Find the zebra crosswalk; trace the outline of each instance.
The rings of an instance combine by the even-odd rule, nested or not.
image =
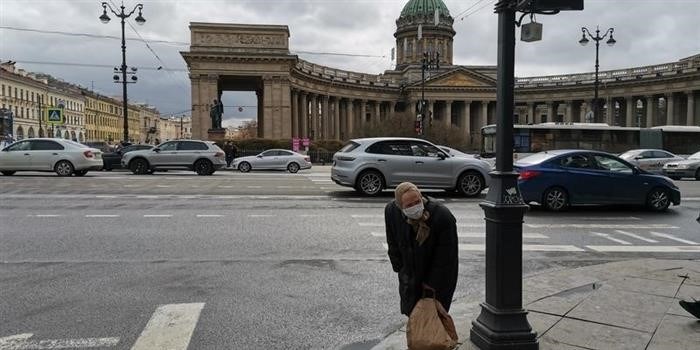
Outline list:
[[[573,217],[568,223],[564,223],[558,218],[557,223],[527,222],[523,224],[523,252],[565,252],[588,253],[700,253],[700,240],[681,236],[678,232],[680,227],[674,225],[653,223],[644,223],[642,219],[637,217],[620,217],[615,220],[601,220],[595,223],[582,223],[585,219]],[[485,251],[485,225],[481,214],[456,215],[460,251],[481,252]],[[382,214],[353,214],[352,217],[362,233],[371,235],[378,249],[387,250],[384,219]]]

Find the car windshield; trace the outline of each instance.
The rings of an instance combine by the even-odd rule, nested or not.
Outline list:
[[[700,152],[698,152],[694,154],[689,157],[688,159],[693,160],[700,160]]]
[[[351,141],[341,148],[338,152],[341,153],[345,153],[350,152],[358,147],[359,145],[358,143],[354,142]]]
[[[537,164],[545,161],[555,156],[555,154],[545,152],[541,152],[536,154],[528,156],[519,160],[517,163],[523,165],[528,165]]]
[[[618,156],[621,158],[625,159],[633,157],[640,153],[641,152],[634,150],[636,151],[628,151]]]

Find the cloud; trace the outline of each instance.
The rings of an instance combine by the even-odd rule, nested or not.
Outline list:
[[[199,0],[144,0],[143,15],[147,21],[144,26],[133,25],[142,37],[157,40],[189,42],[189,22],[204,22],[275,24],[289,25],[290,30],[290,50],[298,51],[333,52],[374,55],[386,57],[353,57],[299,54],[303,59],[331,67],[369,73],[380,73],[391,67],[390,51],[394,44],[395,21],[407,0]],[[518,42],[516,46],[516,75],[523,76],[588,72],[593,70],[595,51],[591,42],[586,48],[578,45],[583,25],[593,30],[597,24],[603,29],[614,26],[617,43],[614,47],[600,46],[600,61],[602,70],[649,65],[674,61],[700,52],[700,27],[697,23],[700,0],[619,0],[585,0],[585,11],[561,13],[555,16],[537,16],[536,20],[544,25],[544,40],[533,43]],[[116,66],[121,63],[120,40],[75,37],[0,29],[0,59],[21,61],[70,62]],[[71,0],[0,0],[0,25],[14,27],[120,36],[119,19],[110,13],[112,21],[106,25],[97,20],[102,11],[99,1]],[[465,65],[495,65],[497,50],[497,19],[492,4],[477,12],[472,11],[494,0],[486,0],[473,8],[464,19],[455,18],[454,63]],[[179,114],[191,107],[187,72],[141,69],[138,74],[139,82],[129,86],[129,100],[154,104],[163,114]],[[19,67],[32,71],[44,72],[112,96],[121,94],[121,86],[112,82],[112,69],[19,63]],[[187,68],[179,52],[188,50],[187,46],[158,43],[149,44],[160,60],[140,41],[127,41],[127,64],[155,68],[161,65],[169,69]],[[254,93],[232,93],[224,95],[224,105],[254,105],[258,102]],[[457,15],[475,4],[478,0],[444,0],[452,15]],[[228,107],[225,117],[235,122],[256,117],[256,109],[245,107],[243,113]],[[129,11],[138,2],[126,0],[125,5]],[[126,36],[136,37],[134,31],[127,25]]]

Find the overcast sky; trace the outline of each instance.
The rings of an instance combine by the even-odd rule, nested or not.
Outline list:
[[[352,57],[298,53],[301,58],[323,65],[362,72],[379,73],[393,67],[390,55],[394,42],[395,21],[407,0],[197,0],[143,0],[145,25],[139,26],[129,19],[138,32],[126,25],[127,38],[143,37],[149,43],[127,40],[127,65],[139,67],[138,83],[129,86],[129,100],[154,105],[164,114],[190,113],[190,92],[185,63],[178,52],[188,50],[189,22],[209,22],[288,25],[290,29],[290,51],[359,54],[372,57]],[[614,69],[670,62],[700,53],[700,0],[585,0],[585,11],[565,12],[555,16],[537,16],[536,20],[544,25],[543,41],[533,43],[517,42],[516,76],[531,76],[594,71],[595,46],[580,47],[581,26],[594,30],[597,24],[603,30],[614,26],[617,43],[613,48],[601,45],[600,56],[601,70]],[[109,13],[113,20],[106,25],[97,20],[103,11],[99,1],[75,0],[0,0],[0,59],[18,61],[17,67],[31,71],[48,73],[111,96],[121,95],[121,86],[112,82],[112,69],[89,65],[121,65],[120,43],[117,39],[51,34],[33,31],[55,31],[120,37],[119,19]],[[496,60],[497,17],[493,12],[493,0],[444,0],[455,20],[454,63],[465,65],[494,65]],[[256,99],[253,93],[226,93],[224,97],[226,125],[254,117]],[[28,62],[69,63],[85,66],[71,66]],[[129,11],[138,1],[125,0],[125,5]],[[237,106],[245,106],[239,113]],[[110,0],[119,5],[121,0]]]

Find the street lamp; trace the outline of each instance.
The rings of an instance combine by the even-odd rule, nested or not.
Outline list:
[[[138,25],[143,25],[146,21],[142,14],[143,4],[138,4],[127,14],[125,11],[125,7],[122,3],[120,7],[120,12],[116,12],[107,2],[102,2],[103,13],[99,18],[101,22],[105,24],[109,22],[110,18],[107,13],[108,8],[113,14],[121,19],[121,37],[122,61],[121,68],[115,68],[115,73],[120,73],[121,73],[121,82],[123,86],[123,124],[124,142],[129,142],[128,119],[127,86],[127,74],[131,74],[132,83],[136,83],[137,78],[134,74],[136,73],[136,68],[132,67],[131,72],[127,72],[126,59],[125,28],[125,19],[128,18],[138,9],[138,15],[135,19]],[[119,76],[116,74],[114,76],[115,83],[119,83]]]
[[[613,37],[614,28],[610,28],[605,32],[603,36],[600,36],[600,31],[597,25],[595,37],[586,27],[582,27],[582,38],[578,41],[582,46],[586,46],[589,42],[588,37],[596,43],[595,77],[594,86],[595,96],[593,102],[593,120],[598,123],[599,109],[599,102],[598,97],[599,81],[598,77],[599,69],[599,43],[609,35],[609,39],[605,43],[611,47],[617,42]]]
[[[422,60],[421,71],[421,90],[420,113],[418,120],[416,122],[416,130],[419,135],[422,136],[424,135],[425,118],[426,113],[425,109],[426,105],[425,96],[425,74],[426,70],[439,70],[440,55],[439,52],[434,52],[430,51],[428,52],[424,52]]]

